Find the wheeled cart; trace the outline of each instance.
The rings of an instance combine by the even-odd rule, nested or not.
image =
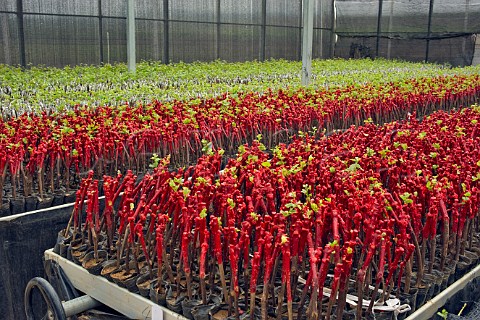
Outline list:
[[[44,252],[46,264],[51,269],[53,264],[57,268],[56,272],[51,270],[47,273],[60,273],[67,281],[61,283],[60,288],[63,293],[67,292],[67,296],[73,297],[68,299],[61,299],[51,284],[43,278],[34,278],[29,282],[25,291],[25,308],[28,320],[37,319],[33,316],[34,310],[32,298],[32,293],[35,289],[39,290],[48,309],[42,319],[63,320],[80,313],[103,305],[107,306],[130,319],[167,320],[188,320],[183,316],[178,314],[126,289],[122,288],[102,277],[90,274],[87,270],[71,261],[55,253],[51,249]],[[467,284],[480,278],[480,265],[478,265],[431,300],[426,302],[423,306],[409,316],[406,320],[430,319],[453,295],[464,289]],[[76,290],[83,292],[83,296],[70,294]]]
[[[47,305],[47,313],[43,319],[62,320],[87,310],[103,305],[107,306],[130,319],[163,320],[171,320],[178,319],[187,320],[186,318],[167,309],[139,295],[122,288],[102,277],[90,274],[87,270],[55,253],[51,249],[44,252],[44,256],[47,263],[52,263],[58,266],[61,273],[68,279],[68,283],[65,289],[70,290],[75,289],[86,294],[67,301],[62,301],[56,291],[48,281],[42,278],[33,278],[29,283],[25,291],[25,307],[28,320],[35,319],[32,300],[32,292],[38,289]]]

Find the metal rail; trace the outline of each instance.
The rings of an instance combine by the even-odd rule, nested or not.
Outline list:
[[[429,319],[435,315],[438,309],[445,305],[448,299],[461,290],[472,280],[476,278],[480,277],[480,265],[479,265],[448,287],[426,303],[405,319],[408,320],[425,320]]]

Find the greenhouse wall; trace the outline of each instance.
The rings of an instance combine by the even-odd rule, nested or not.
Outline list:
[[[303,0],[136,0],[136,37],[137,60],[156,60],[164,62],[177,62],[208,61],[219,59],[230,61],[262,60],[270,58],[300,60]],[[472,63],[475,50],[475,34],[480,32],[480,0],[316,0],[315,4],[313,58],[338,58],[377,57],[393,58],[417,61],[448,62],[454,65],[468,65]],[[19,65],[39,65],[56,66],[126,62],[126,0],[2,0],[0,4],[0,63]]]
[[[262,60],[273,58],[300,60],[302,4],[301,0],[142,0],[136,0],[136,38],[137,60],[157,60],[165,62],[176,62],[209,61],[217,59],[232,61]],[[0,63],[10,64],[59,66],[83,64],[126,62],[126,0],[5,0],[0,3]],[[327,58],[331,55],[332,2],[318,1],[315,6],[314,58]]]

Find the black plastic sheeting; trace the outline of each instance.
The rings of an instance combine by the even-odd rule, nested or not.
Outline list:
[[[454,66],[463,66],[471,64],[475,53],[475,39],[474,34],[480,33],[480,0],[336,0],[336,33],[338,37],[335,48],[335,56],[344,58],[377,57],[415,61],[424,61],[442,63],[449,63]]]
[[[448,63],[454,66],[462,66],[471,65],[474,57],[475,49],[475,36],[470,34],[447,37],[435,38],[429,41],[429,62],[444,63]],[[380,38],[378,56],[383,58],[405,60],[417,62],[425,61],[427,46],[427,41],[424,39],[412,39]],[[335,48],[335,56],[343,58],[364,58],[368,57],[373,58],[377,56],[376,51],[376,37],[372,36],[352,37],[354,36],[339,36]]]
[[[25,319],[24,304],[24,290],[29,280],[37,276],[44,277],[43,255],[44,251],[51,248],[55,245],[58,232],[66,227],[72,211],[72,205],[66,205],[40,211],[2,218],[0,220],[0,243],[2,247],[0,251],[0,318],[7,320],[18,320]]]
[[[430,0],[336,0],[336,32],[343,35],[376,35],[379,15],[380,15],[380,30],[383,36],[389,36],[399,38],[427,38],[430,9]],[[431,26],[430,31],[432,35],[439,34],[447,35],[453,33],[478,33],[480,29],[480,0],[434,0],[431,9]]]

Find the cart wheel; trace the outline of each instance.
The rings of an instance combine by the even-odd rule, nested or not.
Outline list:
[[[26,287],[24,297],[25,310],[26,314],[27,320],[43,319],[50,320],[66,320],[66,316],[60,299],[55,290],[48,281],[40,277],[35,277],[29,281]],[[33,308],[33,289],[38,289],[40,292],[47,306],[47,311],[44,315],[39,318],[35,316]]]

